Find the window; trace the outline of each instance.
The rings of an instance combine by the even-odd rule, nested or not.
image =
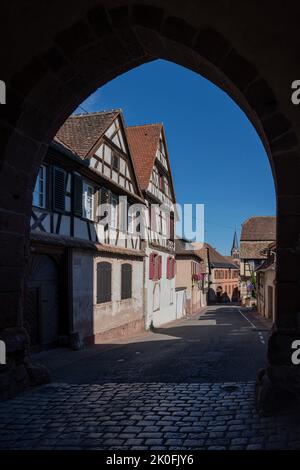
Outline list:
[[[82,200],[82,206],[83,208],[82,213],[83,217],[89,219],[89,220],[93,220],[93,195],[94,191],[93,187],[84,181],[83,183]]]
[[[132,297],[132,265],[128,263],[126,263],[121,265],[121,299],[127,299]]]
[[[175,277],[176,267],[176,261],[174,257],[168,257],[167,260],[167,279],[172,279]]]
[[[33,197],[33,205],[37,207],[44,208],[46,207],[46,168],[44,165],[40,167],[37,178],[34,190]]]
[[[159,174],[159,189],[162,191],[164,191],[164,179],[162,174]]]
[[[97,265],[97,304],[111,301],[111,289],[112,269],[112,265],[107,262],[98,262]]]
[[[174,235],[175,231],[174,224],[174,212],[170,212],[169,219],[169,237],[170,241],[174,241]]]
[[[160,209],[159,211],[159,233],[160,235],[163,234],[163,213]]]
[[[201,273],[200,272],[200,264],[198,262],[192,261],[192,275],[197,274]]]
[[[118,208],[118,204],[119,200],[117,195],[111,194],[111,203],[110,222],[110,227],[116,229],[117,227],[117,222]]]
[[[119,171],[120,161],[119,156],[115,154],[113,154],[112,157],[112,166],[115,171]]]
[[[108,227],[108,224],[106,219],[108,215],[108,209],[106,205],[110,203],[110,196],[111,194],[109,190],[103,187],[99,190],[99,203],[100,207],[98,208],[99,212],[98,221],[102,223],[103,225],[105,222],[105,229],[109,228]]]
[[[149,279],[156,280],[161,279],[162,273],[162,257],[156,253],[151,253],[149,259]]]

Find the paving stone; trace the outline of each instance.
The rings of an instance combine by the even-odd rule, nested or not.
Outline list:
[[[231,439],[231,445],[233,445],[244,446],[248,444],[248,439],[246,438],[235,438]]]
[[[261,417],[257,415],[254,406],[254,382],[238,383],[240,391],[229,398],[225,396],[222,390],[222,383],[210,384],[193,383],[171,384],[109,384],[97,385],[57,384],[53,393],[29,392],[16,398],[0,404],[0,449],[118,449],[122,450],[141,449],[181,450],[186,449],[246,449],[250,450],[267,449],[300,449],[300,423],[292,416]],[[21,419],[16,422],[16,415]]]
[[[220,450],[226,450],[226,447],[224,446],[210,446],[206,449],[209,450],[217,451]]]
[[[263,445],[261,444],[251,444],[247,446],[246,449],[247,450],[261,450],[263,449]]]
[[[186,439],[185,441],[184,439],[183,445],[189,447],[194,447],[198,448],[204,446],[204,439]]]
[[[154,446],[158,445],[159,446],[163,444],[163,439],[156,439],[152,438],[154,439],[148,439],[145,441],[145,445],[150,446]]]

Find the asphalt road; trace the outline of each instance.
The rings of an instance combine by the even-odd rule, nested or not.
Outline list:
[[[157,329],[154,333],[145,333],[119,344],[96,345],[88,350],[75,352],[69,351],[42,353],[40,360],[50,368],[54,381],[79,384],[126,383],[138,382],[191,383],[243,381],[254,380],[258,369],[265,366],[268,331],[266,324],[251,312],[232,306],[210,306],[205,313],[193,319],[185,319],[174,324]]]

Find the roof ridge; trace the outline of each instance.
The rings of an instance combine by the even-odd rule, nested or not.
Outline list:
[[[78,118],[82,117],[93,116],[97,115],[113,113],[122,112],[122,109],[120,108],[116,108],[118,109],[114,109],[98,111],[82,113],[74,114],[70,115],[68,119],[73,118]]]
[[[157,125],[163,126],[163,122],[158,122],[160,123],[154,123],[144,124],[134,125],[126,126],[126,128],[133,128],[142,127],[159,126]]]

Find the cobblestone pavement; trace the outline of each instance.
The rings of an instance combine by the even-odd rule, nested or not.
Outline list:
[[[300,449],[300,418],[295,415],[282,415],[275,417],[259,417],[254,410],[254,382],[236,382],[234,383],[143,383],[78,385],[61,383],[51,384],[0,404],[0,449],[108,449],[131,450],[154,449],[158,450],[191,449]]]

